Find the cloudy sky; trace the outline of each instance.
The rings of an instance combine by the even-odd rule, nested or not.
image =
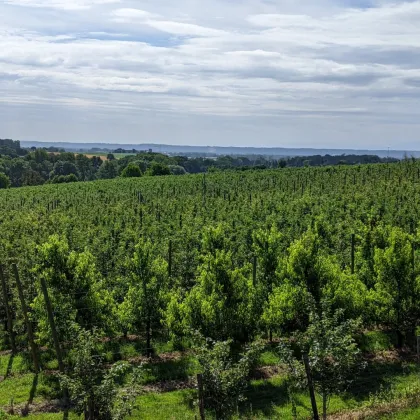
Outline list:
[[[0,0],[0,136],[26,140],[132,143],[151,142],[173,144],[252,146],[334,147],[420,149],[420,1],[353,0]]]

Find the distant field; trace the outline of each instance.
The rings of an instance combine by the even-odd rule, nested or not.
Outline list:
[[[94,156],[100,157],[104,159],[101,160],[106,160],[106,158],[109,153],[107,152],[102,152],[94,153],[88,152],[90,153],[85,153],[81,152],[80,154],[83,154],[90,158]],[[130,153],[112,153],[115,157],[116,159],[120,159],[125,157],[128,156],[132,156],[136,154]]]
[[[99,157],[104,161],[108,160],[107,159],[108,152],[100,152],[96,153],[86,152],[77,152],[74,154],[81,154],[85,155],[89,158],[95,157],[93,156]],[[128,156],[132,156],[135,154],[131,153],[113,153],[113,154],[116,159],[120,159],[125,157]],[[52,154],[61,154],[58,152],[49,152]]]

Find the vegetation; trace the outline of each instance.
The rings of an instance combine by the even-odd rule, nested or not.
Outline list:
[[[264,418],[310,416],[309,384],[302,356],[307,353],[317,403],[325,415],[343,410],[376,410],[385,399],[403,401],[407,410],[414,406],[419,371],[409,358],[400,359],[414,348],[419,316],[418,296],[420,283],[419,242],[420,162],[412,160],[386,164],[231,171],[179,176],[148,176],[171,172],[170,165],[151,154],[146,164],[137,157],[104,161],[97,171],[104,179],[119,171],[121,161],[136,166],[146,176],[8,189],[0,190],[0,255],[2,288],[0,298],[3,321],[0,325],[1,367],[5,380],[0,385],[0,409],[11,412],[29,411],[63,396],[66,388],[70,397],[69,416],[83,414],[87,418],[162,418],[198,416],[196,374],[202,374],[203,390],[200,397],[209,418],[249,417]],[[92,159],[75,157],[72,165],[56,160],[51,169],[58,178],[91,173]],[[48,153],[36,150],[24,156],[43,162]],[[140,366],[141,375],[132,372],[129,366]],[[37,372],[36,358],[43,371]],[[162,416],[155,410],[161,404]],[[177,392],[161,395],[169,389]]]
[[[135,150],[116,149],[113,153],[73,153],[52,147],[45,149],[40,148],[22,149],[19,141],[7,140],[0,140],[0,189],[9,187],[34,186],[49,183],[57,184],[100,179],[111,179],[119,177],[139,177],[144,174],[152,176],[173,175],[184,175],[188,173],[199,173],[226,170],[246,170],[293,167],[312,166],[389,162],[397,162],[397,159],[382,159],[376,156],[358,156],[354,155],[336,156],[312,156],[303,158],[297,157],[286,159],[280,159],[258,156],[239,157],[227,156],[221,156],[214,158],[178,156],[170,156],[150,151],[139,152]]]

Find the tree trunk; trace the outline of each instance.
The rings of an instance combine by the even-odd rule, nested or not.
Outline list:
[[[398,327],[396,334],[397,332],[397,348],[400,349],[402,348],[404,343],[403,334]]]
[[[324,391],[322,395],[323,403],[323,419],[326,420],[327,418],[327,393]]]
[[[147,356],[150,357],[151,357],[151,323],[150,316],[147,317],[146,332],[146,338]]]
[[[311,372],[310,368],[308,355],[307,353],[303,353],[303,360],[304,362],[307,379],[310,396],[313,414],[313,419],[315,420],[319,420],[319,416],[318,411],[314,388],[312,380]]]

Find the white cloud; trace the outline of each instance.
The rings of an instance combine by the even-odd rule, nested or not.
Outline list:
[[[177,138],[182,143],[208,143],[210,133],[214,133],[214,143],[282,145],[293,145],[332,146],[367,146],[367,140],[375,147],[384,141],[399,147],[416,147],[415,134],[419,124],[415,111],[420,96],[420,1],[393,4],[383,1],[370,9],[344,8],[331,0],[315,3],[284,1],[273,3],[256,0],[237,2],[208,1],[174,3],[162,0],[136,2],[127,0],[8,0],[0,5],[0,87],[2,106],[10,105],[12,111],[0,117],[1,136],[24,138],[33,126],[32,138],[55,139],[60,131],[59,121],[71,110],[75,113],[74,133],[86,139],[95,137],[98,129],[95,114],[112,133],[111,124],[121,124],[122,142],[135,141],[139,125],[146,125],[147,141],[156,141],[155,133],[163,143]],[[38,115],[37,120],[48,117],[52,106],[56,117],[48,128],[35,122],[31,116]],[[151,118],[150,113],[160,115],[171,121],[165,133],[161,119]],[[402,141],[396,133],[405,126],[406,136]],[[20,125],[12,123],[14,112],[19,113]],[[211,130],[201,129],[214,120]],[[31,106],[31,114],[24,113]]]
[[[21,6],[36,8],[47,8],[67,10],[69,11],[76,10],[80,10],[89,9],[95,6],[111,4],[118,3],[122,0],[4,0],[5,4]]]

